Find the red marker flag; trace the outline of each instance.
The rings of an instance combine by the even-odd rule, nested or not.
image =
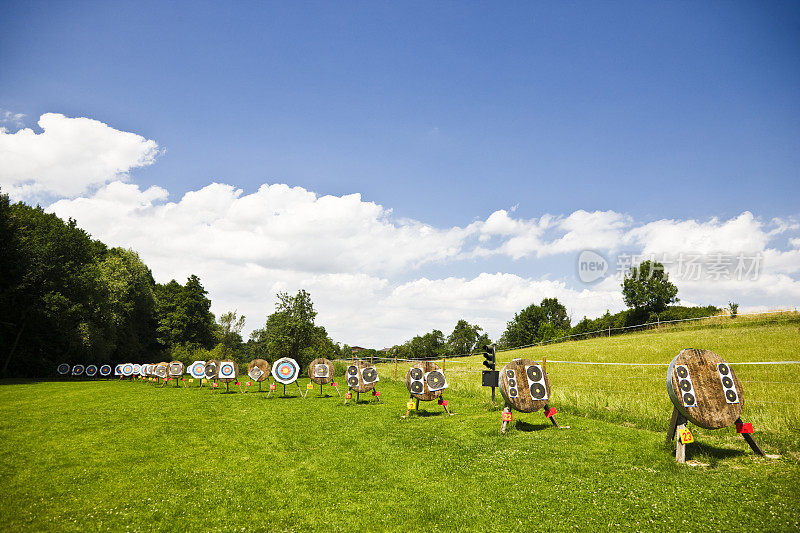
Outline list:
[[[550,408],[545,414],[546,417],[549,418],[553,417],[557,412],[555,408]]]
[[[748,423],[738,422],[736,424],[736,429],[737,433],[743,434],[752,433],[754,432],[753,428],[752,423]]]

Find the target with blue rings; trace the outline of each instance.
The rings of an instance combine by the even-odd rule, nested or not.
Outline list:
[[[79,376],[83,374],[84,372],[84,366],[79,364],[78,365],[74,365],[72,368],[72,375],[75,376]]]
[[[86,375],[90,377],[94,377],[96,375],[98,370],[97,366],[93,365],[90,365],[86,367],[85,371]]]
[[[141,374],[142,366],[143,365],[137,364],[133,364],[133,374]]]
[[[188,371],[191,376],[196,379],[202,379],[205,375],[205,361],[194,361],[190,366]]]
[[[110,365],[104,365],[99,368],[99,373],[102,377],[106,377],[111,374],[112,370]]]
[[[121,376],[123,375],[123,371],[122,370],[124,365],[122,364],[117,364],[115,367],[114,371],[114,375],[117,376]]]
[[[285,385],[293,382],[298,379],[300,370],[298,363],[293,358],[281,358],[275,362],[272,368],[272,377],[278,382]]]
[[[66,363],[61,363],[63,364],[58,365],[57,370],[58,374],[62,375],[66,375],[69,373],[70,369],[70,365]]]
[[[237,377],[237,373],[235,363],[231,361],[221,361],[219,367],[218,373],[218,377],[221,381],[225,382],[229,382],[233,380]]]
[[[134,372],[134,367],[131,363],[127,363],[122,366],[122,375],[127,376],[131,376]]]

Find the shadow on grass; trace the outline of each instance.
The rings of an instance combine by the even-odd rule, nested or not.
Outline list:
[[[409,415],[409,418],[416,418],[418,417],[423,418],[440,416],[448,414],[443,410],[437,411],[419,410]]]
[[[751,453],[748,447],[748,450],[728,448],[723,448],[703,443],[696,442],[694,446],[687,445],[686,455],[687,459],[699,457],[706,457],[718,460],[726,459],[743,456]]]
[[[533,424],[523,421],[517,421],[515,425],[516,430],[524,432],[528,432],[539,431],[554,427],[550,424]]]

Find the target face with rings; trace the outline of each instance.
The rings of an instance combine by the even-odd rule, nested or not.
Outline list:
[[[142,366],[138,364],[134,364],[133,367],[133,373],[136,374],[140,374],[141,370],[142,370]]]
[[[118,376],[122,376],[123,374],[123,370],[122,372],[123,366],[122,364],[118,364],[117,366],[116,364],[114,371],[114,375]]]
[[[448,386],[444,375],[441,370],[433,370],[435,371],[428,372],[425,376],[425,381],[427,385],[429,390],[433,392],[437,391],[442,390]]]
[[[379,381],[379,377],[377,371],[374,367],[369,367],[362,370],[362,377],[365,384],[371,384]]]
[[[221,362],[219,368],[218,374],[219,378],[224,379],[231,379],[237,376],[236,374],[233,362]]]
[[[509,408],[525,413],[531,413],[546,407],[551,394],[550,385],[547,374],[543,365],[529,359],[515,358],[503,367],[500,371],[500,390]]]
[[[112,371],[111,366],[109,365],[104,365],[100,367],[99,372],[102,377],[106,377],[110,375]]]
[[[735,384],[732,378],[730,369],[726,363],[718,363],[717,368],[724,393],[725,400],[729,404],[734,404],[739,403],[739,396],[737,392]]]
[[[346,373],[347,383],[349,388],[357,388],[360,382],[359,378],[358,367],[355,365],[351,365],[347,367]]]
[[[259,381],[259,378],[265,373],[258,366],[254,366],[250,371],[248,374],[251,379],[255,381]]]
[[[314,373],[315,377],[321,378],[325,378],[329,376],[329,368],[327,364],[317,364],[315,366]]]
[[[207,361],[204,367],[204,371],[205,377],[209,379],[213,379],[217,377],[218,369],[218,363],[215,361]]]
[[[547,400],[548,398],[543,369],[538,365],[529,365],[525,370],[531,397],[534,401]]]
[[[131,376],[134,372],[134,368],[132,364],[128,363],[127,363],[123,365],[122,370],[122,374],[125,376]]]
[[[62,375],[66,375],[69,373],[70,369],[70,365],[66,363],[61,363],[63,364],[58,365],[57,370],[58,374]]]
[[[189,368],[189,373],[193,378],[198,379],[202,379],[205,375],[205,361],[194,361]]]
[[[272,377],[278,382],[285,385],[292,383],[298,379],[300,370],[298,363],[293,359],[288,357],[279,359],[275,362],[272,368]]]
[[[444,389],[447,385],[444,377],[444,373],[436,363],[431,361],[421,361],[416,363],[410,368],[406,374],[406,385],[412,398],[421,401],[431,401],[441,397]]]
[[[72,368],[72,375],[75,376],[79,376],[83,374],[84,370],[84,366],[79,364],[78,365],[74,365]]]
[[[410,376],[412,380],[422,380],[424,375],[424,373],[422,369],[417,367],[414,367],[410,369]]]
[[[174,376],[177,377],[182,375],[184,371],[184,367],[182,363],[178,361],[172,361],[169,365],[169,372],[170,376]]]
[[[98,368],[94,365],[90,365],[86,367],[85,371],[86,375],[90,377],[94,377],[97,373]]]

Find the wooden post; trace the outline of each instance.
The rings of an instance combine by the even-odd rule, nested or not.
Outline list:
[[[610,339],[610,329],[611,329],[609,325],[608,330],[608,336]]]
[[[446,357],[443,356],[443,360],[442,371],[444,372],[446,364]]]
[[[765,454],[753,437],[751,433],[741,433],[743,437],[748,444],[755,453],[759,455],[764,456]],[[738,424],[742,423],[741,418],[740,418],[735,422]]]
[[[673,407],[673,410],[667,434],[666,440],[666,444],[670,444],[675,437],[677,428],[679,421],[682,417],[676,407]]]
[[[681,431],[686,429],[685,421],[677,425],[677,432],[678,436],[676,444],[676,461],[679,463],[685,463],[685,445],[680,437]]]
[[[394,380],[397,381],[397,357],[395,352],[394,357]]]
[[[505,435],[507,425],[507,421],[503,420],[501,424],[501,433]],[[510,412],[510,408],[506,405],[503,410],[503,414],[504,413]]]

